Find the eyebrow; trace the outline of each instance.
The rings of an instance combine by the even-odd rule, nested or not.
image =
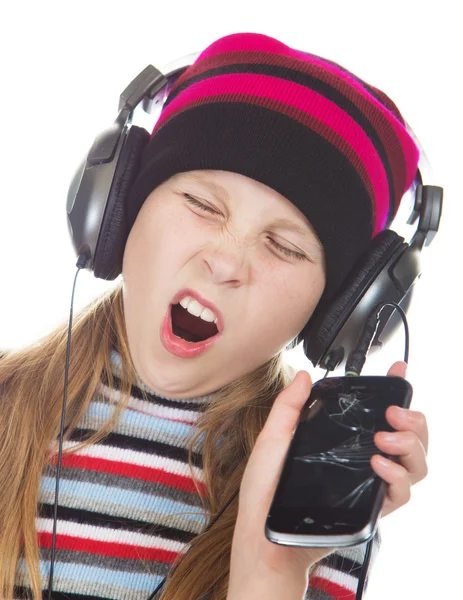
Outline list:
[[[316,234],[307,226],[301,226],[294,222],[286,218],[277,218],[272,226],[294,231],[302,236],[311,244],[315,241],[317,247],[321,249],[323,248]],[[205,178],[202,174],[196,173],[184,173],[189,177],[194,179],[208,187],[222,199],[230,203],[230,198],[225,188]]]

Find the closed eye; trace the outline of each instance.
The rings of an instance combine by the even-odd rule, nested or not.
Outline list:
[[[299,260],[308,260],[305,255],[285,247],[278,243],[274,240],[272,238],[268,237],[269,242],[282,253],[290,257],[295,258]],[[219,212],[213,209],[209,206],[202,203],[188,193],[183,193],[189,203],[207,212],[214,214],[220,214]]]
[[[189,194],[188,193],[184,193],[184,195],[187,199],[188,202],[208,212],[210,212],[214,214],[220,214],[219,212],[204,204],[200,202]]]
[[[267,238],[273,246],[274,246],[283,253],[289,256],[296,258],[300,260],[306,259],[306,256],[302,254],[287,248],[281,245],[271,238]]]

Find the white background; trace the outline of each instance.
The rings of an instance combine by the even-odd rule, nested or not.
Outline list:
[[[445,202],[440,231],[423,256],[423,270],[408,317],[411,338],[408,377],[414,388],[412,408],[426,414],[430,435],[427,478],[413,487],[411,501],[381,521],[383,546],[370,576],[368,597],[376,600],[457,597],[460,577],[460,549],[461,465],[460,448],[462,408],[460,345],[461,266],[462,192],[457,186],[457,176],[461,171],[461,60],[463,56],[457,15],[452,1],[426,2],[313,2],[290,0],[280,3],[241,1],[227,2],[87,2],[11,2],[2,9],[0,99],[2,116],[0,230],[1,269],[0,320],[0,348],[16,347],[34,340],[68,317],[76,259],[67,231],[65,206],[69,181],[98,133],[115,120],[120,92],[150,63],[160,68],[178,57],[198,51],[225,34],[248,31],[269,34],[294,47],[334,60],[386,93],[394,100],[422,143],[433,168],[435,184],[445,188]],[[78,275],[74,306],[76,312],[115,282],[102,282],[86,271]],[[399,333],[389,347],[368,362],[362,374],[385,374],[392,362],[403,359],[403,332]],[[288,353],[288,359],[299,368],[308,369],[314,381],[323,375],[304,358],[300,348]]]

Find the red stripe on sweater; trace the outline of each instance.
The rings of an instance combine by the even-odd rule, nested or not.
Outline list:
[[[56,549],[61,549],[80,552],[97,555],[139,560],[157,561],[171,564],[179,553],[157,548],[150,548],[122,543],[101,541],[67,535],[57,534],[55,545]],[[52,548],[52,533],[40,532],[37,534],[39,547]]]
[[[142,480],[160,483],[181,490],[198,494],[192,478],[185,476],[167,472],[161,469],[141,466],[131,463],[127,463],[82,455],[75,453],[62,457],[62,466],[114,474]],[[206,496],[206,490],[203,482],[197,482],[202,496]]]
[[[317,576],[312,576],[310,580],[309,584],[311,588],[315,588],[321,590],[330,595],[333,599],[338,600],[355,600],[356,594],[352,591],[345,587],[337,583],[331,581],[323,577]]]

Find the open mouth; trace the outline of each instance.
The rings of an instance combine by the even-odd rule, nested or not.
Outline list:
[[[217,334],[218,332],[217,326],[212,322],[208,322],[191,314],[179,304],[174,304],[171,309],[172,329],[174,335],[190,342],[198,342],[203,341]]]

